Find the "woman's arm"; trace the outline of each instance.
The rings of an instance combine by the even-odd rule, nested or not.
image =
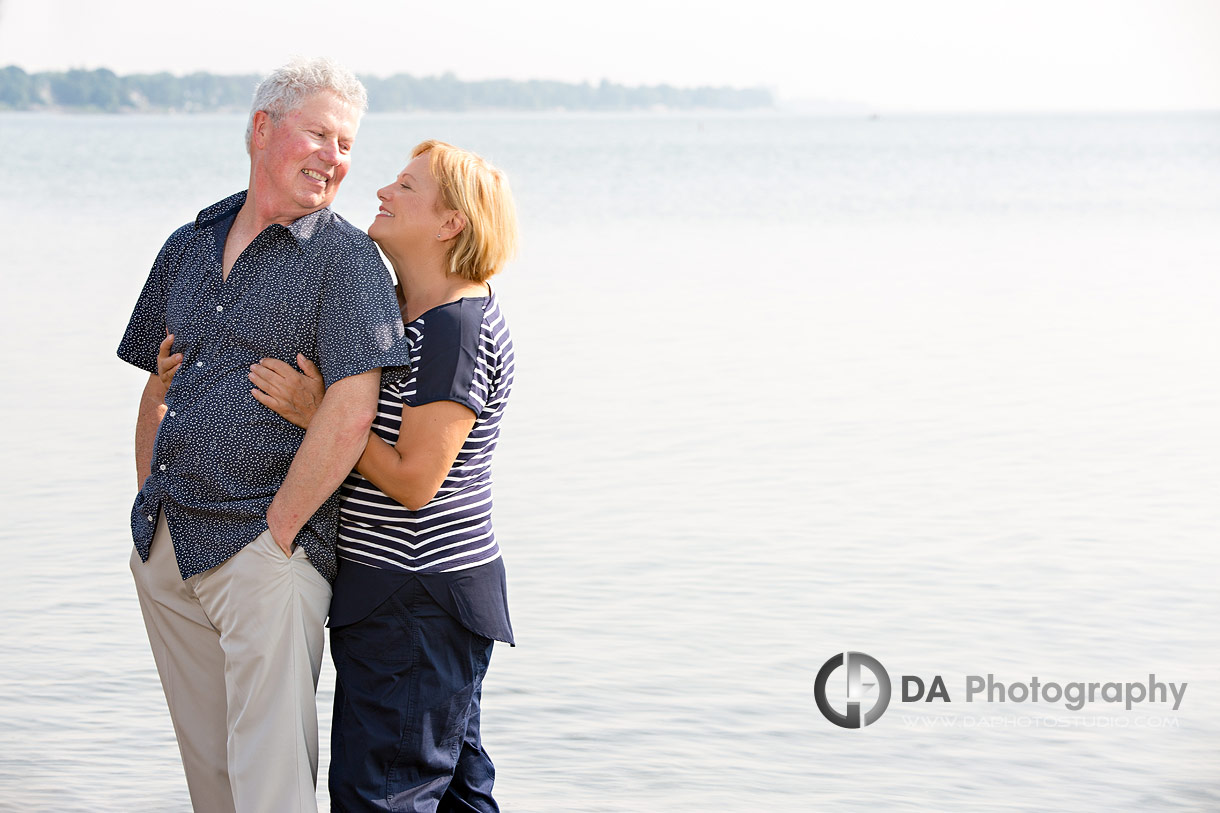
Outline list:
[[[452,401],[438,401],[415,407],[404,405],[399,437],[396,445],[391,446],[373,432],[363,454],[356,465],[357,470],[386,494],[411,510],[419,510],[432,500],[449,473],[476,420],[475,414],[467,407]]]
[[[151,464],[157,431],[160,423],[166,411],[163,401],[165,392],[162,383],[156,374],[151,374],[142,393],[138,411],[135,438],[135,460],[137,472],[137,490],[142,489],[151,472]]]
[[[451,401],[438,401],[414,407],[404,405],[398,443],[392,446],[374,432],[370,432],[368,443],[356,466],[357,470],[386,494],[411,510],[418,510],[432,500],[448,474],[475,422],[477,416],[468,407]],[[301,374],[280,360],[265,359],[251,368],[250,379],[258,387],[250,392],[257,400],[297,426],[307,428],[325,391],[322,378],[316,367],[303,356],[298,356]]]
[[[167,410],[164,400],[173,377],[183,358],[181,353],[171,353],[174,338],[173,334],[168,334],[159,347],[157,359],[158,372],[150,376],[143,391],[138,413],[135,443],[135,452],[137,472],[137,487],[141,489],[150,472],[155,440],[159,425]]]

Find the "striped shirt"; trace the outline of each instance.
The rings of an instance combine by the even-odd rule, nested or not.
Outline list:
[[[402,341],[408,346],[409,366],[383,369],[378,415],[372,429],[389,444],[397,443],[404,405],[414,407],[447,399],[469,407],[477,420],[435,498],[417,511],[408,510],[354,470],[340,489],[341,498],[338,558],[374,568],[426,573],[459,571],[492,562],[501,557],[492,526],[491,459],[498,440],[500,421],[513,381],[514,359],[512,340],[494,293],[487,297],[464,298],[429,310],[406,326]]]

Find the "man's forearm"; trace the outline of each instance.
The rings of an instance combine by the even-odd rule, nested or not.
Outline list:
[[[307,521],[344,480],[364,450],[370,427],[375,416],[380,378],[380,369],[367,372],[332,383],[313,418],[285,479],[268,510],[267,519],[273,538],[285,551],[289,550],[297,534]]]
[[[137,489],[141,488],[151,471],[151,464],[157,431],[166,410],[164,403],[165,390],[157,375],[151,375],[143,391],[138,412],[135,439],[135,458],[137,473]]]

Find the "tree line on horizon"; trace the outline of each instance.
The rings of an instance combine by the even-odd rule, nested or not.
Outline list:
[[[773,107],[774,100],[769,90],[719,87],[626,86],[603,80],[599,84],[535,80],[494,80],[462,81],[450,72],[439,76],[416,77],[404,73],[386,78],[360,76],[368,91],[370,112],[510,110],[618,111],[656,109],[753,109]],[[201,72],[178,76],[166,72],[120,76],[107,68],[28,73],[16,65],[0,69],[0,109],[25,111],[62,110],[105,113],[247,111],[260,75],[219,75]]]

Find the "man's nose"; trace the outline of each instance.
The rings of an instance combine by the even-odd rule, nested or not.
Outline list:
[[[329,141],[322,146],[318,153],[320,158],[327,163],[333,166],[338,165],[342,159],[342,153],[338,145],[337,141]]]

